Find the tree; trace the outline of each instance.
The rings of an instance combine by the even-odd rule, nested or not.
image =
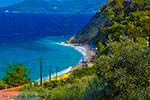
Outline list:
[[[5,87],[5,85],[3,81],[1,79],[0,82],[0,89],[4,89]]]
[[[29,75],[26,69],[23,65],[19,64],[16,65],[10,64],[8,65],[8,69],[6,69],[5,73],[6,73],[3,79],[4,83],[8,85],[9,87],[13,87],[23,85],[29,82],[30,80],[28,75]]]
[[[134,0],[132,1],[138,4],[144,5],[144,1],[146,0]]]
[[[148,45],[150,48],[150,17],[149,16],[145,16],[141,18],[141,20],[143,23],[141,24],[145,27],[143,28],[147,30]]]
[[[124,4],[124,0],[115,0],[116,7],[119,8],[123,8]]]
[[[115,17],[115,13],[114,13],[113,9],[108,9],[107,12],[108,19],[111,20]]]
[[[147,47],[134,42],[134,41],[125,37],[124,37],[118,42],[111,42],[107,47],[107,55],[104,54],[100,56],[97,60],[95,65],[97,73],[97,76],[98,74],[100,81],[101,79],[104,85],[105,86],[110,88],[110,91],[105,94],[105,97],[110,97],[116,99],[122,100],[123,99],[127,100],[132,98],[141,98],[145,100],[148,98],[150,98],[150,66],[150,49]]]

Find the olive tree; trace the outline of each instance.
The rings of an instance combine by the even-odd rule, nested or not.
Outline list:
[[[18,86],[28,83],[30,81],[28,72],[27,71],[27,70],[23,65],[19,64],[15,65],[11,64],[9,64],[7,69],[5,71],[5,75],[3,79],[4,83],[11,87]]]
[[[110,91],[104,95],[106,96],[105,97],[117,98],[122,99],[136,98],[137,97],[146,99],[146,98],[150,97],[150,87],[150,49],[147,47],[134,42],[134,41],[125,37],[124,37],[118,42],[110,42],[108,46],[107,47],[107,55],[104,54],[99,57],[96,62],[95,66],[97,70],[97,74],[99,78],[100,79],[101,79],[104,85],[104,86],[108,87],[109,86],[110,87]]]

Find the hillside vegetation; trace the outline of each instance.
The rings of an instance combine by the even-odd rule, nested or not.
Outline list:
[[[126,35],[127,35],[133,38],[137,41],[143,40],[147,34],[148,29],[145,29],[149,26],[145,25],[149,23],[150,9],[150,1],[148,0],[112,0],[114,1],[109,0],[109,2],[102,8],[100,10],[91,20],[79,33],[78,35],[73,38],[71,42],[74,43],[96,43],[100,41],[105,42],[108,40],[108,37],[113,37],[116,41],[118,37],[123,34]]]

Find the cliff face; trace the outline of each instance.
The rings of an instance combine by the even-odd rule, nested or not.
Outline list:
[[[108,21],[107,18],[107,13],[106,15],[105,10],[109,7],[107,6],[111,4],[107,3],[101,10],[101,11],[96,13],[87,25],[78,33],[75,37],[71,38],[69,42],[72,43],[76,44],[76,43],[80,44],[84,44],[93,43],[98,39],[99,40],[101,38],[105,37],[105,36],[101,34],[101,35],[100,37],[98,33],[98,29],[101,25],[102,26]]]
[[[85,42],[85,44],[93,41],[94,37],[97,36],[98,31],[98,27],[103,24],[107,21],[106,16],[106,15],[99,12],[91,19],[91,21],[77,34],[79,35],[77,35],[73,38],[71,39],[71,43],[75,43],[84,44]]]

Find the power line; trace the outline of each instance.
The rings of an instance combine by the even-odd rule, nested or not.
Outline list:
[[[34,58],[36,59],[32,59],[24,62],[22,64],[30,63],[34,61],[37,61],[38,59],[39,58]]]
[[[58,78],[58,67],[56,67],[56,81]]]
[[[62,20],[54,25],[48,28],[53,28],[61,24],[74,17],[79,14],[88,10],[91,8],[92,8],[99,4],[103,2],[103,0],[99,0],[101,1],[96,2],[93,4],[87,7],[86,8],[79,11],[69,17]],[[2,49],[0,49],[1,50],[3,50],[9,48],[11,46],[8,46]],[[17,43],[16,45],[18,45]],[[14,44],[14,46],[15,46],[15,45]]]
[[[49,81],[51,81],[51,76],[52,72],[50,68],[48,68],[48,67],[44,61],[43,60],[43,65],[47,68],[49,75]]]
[[[29,72],[32,73],[32,71],[35,69],[33,68],[37,68],[36,67],[39,63],[40,62],[36,62],[34,65],[33,64],[31,68],[30,66]],[[31,74],[30,75],[31,78]]]
[[[73,17],[74,17],[79,14],[81,14],[81,13],[86,11],[95,6],[103,2],[103,0],[101,0],[91,5],[84,9],[77,12],[71,16],[62,20],[54,25],[55,26],[48,27],[51,28],[55,27],[65,22]]]
[[[42,87],[43,75],[43,61],[42,57],[39,57],[40,69],[40,84]]]
[[[33,60],[26,61],[20,64],[23,64],[30,63],[34,61],[38,61],[38,59],[31,59]],[[5,67],[0,67],[1,70],[2,68],[2,70],[7,68],[7,66]]]
[[[43,60],[43,65],[45,66],[48,71],[49,69],[45,62]]]

